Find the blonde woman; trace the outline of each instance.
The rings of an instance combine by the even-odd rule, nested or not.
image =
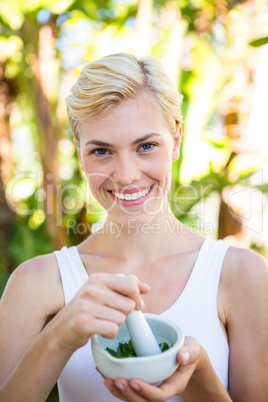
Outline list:
[[[179,157],[181,134],[181,96],[173,86],[156,59],[149,57],[139,60],[129,54],[114,54],[86,65],[67,98],[68,121],[73,134],[82,168],[86,175],[91,192],[107,212],[107,219],[103,228],[76,247],[67,248],[24,262],[11,276],[1,301],[0,314],[1,329],[0,333],[1,379],[0,400],[4,402],[44,402],[57,380],[61,402],[103,402],[121,400],[134,402],[157,401],[266,402],[268,398],[268,273],[265,259],[251,251],[232,247],[222,241],[207,239],[190,230],[175,218],[168,203],[167,195],[171,180],[171,164]],[[166,317],[177,322],[186,336],[185,344],[178,354],[179,369],[158,387],[134,379],[128,382],[123,378],[105,379],[96,371],[90,348],[90,337],[97,333],[112,339],[128,314],[135,308]],[[116,276],[120,271],[125,277]]]

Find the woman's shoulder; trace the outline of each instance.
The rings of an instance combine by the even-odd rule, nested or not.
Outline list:
[[[19,265],[12,273],[11,278],[13,281],[17,281],[21,282],[25,284],[33,282],[35,283],[39,283],[39,280],[49,279],[49,277],[58,277],[57,268],[57,263],[55,255],[52,253],[48,254],[34,257],[31,259],[27,260]]]
[[[263,256],[252,250],[230,246],[227,251],[222,268],[221,283],[221,287],[224,291],[226,305],[232,308],[239,306],[244,309],[246,305],[254,307],[261,307],[268,294],[268,262]]]
[[[268,263],[265,257],[254,251],[250,249],[241,248],[232,246],[230,246],[227,251],[223,266],[223,272],[228,280],[232,280],[239,277],[241,281],[245,276],[245,279],[249,279],[253,277],[256,279],[268,275]]]
[[[3,294],[3,299],[12,299],[19,300],[21,304],[32,301],[32,303],[38,302],[41,305],[44,301],[44,305],[46,305],[47,315],[55,314],[64,304],[64,299],[60,276],[55,255],[52,253],[44,255],[37,256],[22,263],[14,270],[9,279]]]

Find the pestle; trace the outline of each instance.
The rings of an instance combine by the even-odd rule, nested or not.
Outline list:
[[[161,350],[150,327],[149,326],[141,310],[135,310],[126,316],[126,324],[133,347],[137,356],[147,356],[159,354],[161,353]],[[124,277],[124,274],[118,274],[116,275]]]

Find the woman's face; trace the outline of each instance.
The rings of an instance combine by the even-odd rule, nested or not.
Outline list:
[[[80,140],[78,151],[82,167],[87,177],[93,195],[109,214],[110,219],[125,223],[143,223],[151,220],[156,213],[161,213],[161,205],[166,201],[171,179],[171,163],[179,157],[180,135],[176,138],[172,137],[165,119],[158,105],[141,96],[140,97],[124,101],[113,109],[108,115],[91,122],[82,122],[79,130]]]

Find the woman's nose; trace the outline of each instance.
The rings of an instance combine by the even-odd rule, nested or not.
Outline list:
[[[139,180],[141,176],[141,174],[138,163],[132,157],[128,155],[125,155],[120,157],[115,161],[115,165],[113,173],[113,177],[116,182],[121,184],[124,185],[128,185],[134,182]]]

